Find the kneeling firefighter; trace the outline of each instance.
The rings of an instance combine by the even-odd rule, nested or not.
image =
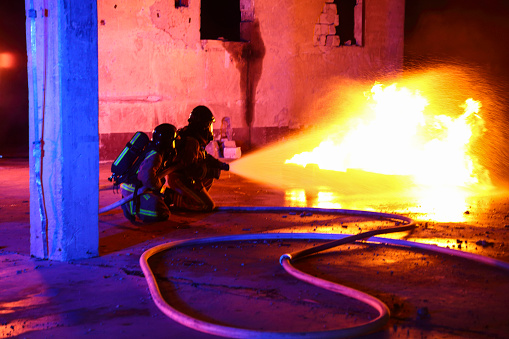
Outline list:
[[[171,124],[164,123],[156,127],[153,132],[151,140],[142,156],[144,160],[140,164],[135,177],[128,181],[120,185],[122,196],[125,197],[134,193],[133,199],[121,206],[126,217],[131,221],[135,221],[137,216],[142,222],[150,222],[168,220],[170,213],[169,209],[165,202],[161,190],[164,184],[164,175],[172,165],[176,155],[175,142],[177,135],[177,129]],[[138,191],[142,186],[147,189],[144,193],[137,195]]]
[[[168,175],[168,179],[170,188],[165,191],[167,204],[172,204],[176,207],[196,211],[210,211],[214,209],[215,205],[208,192],[212,185],[214,179],[219,179],[221,170],[229,170],[229,165],[218,160],[206,152],[205,148],[209,142],[213,140],[213,125],[215,119],[210,109],[205,106],[197,106],[192,111],[188,120],[188,125],[178,131],[179,139],[177,145],[176,170],[172,172]]]

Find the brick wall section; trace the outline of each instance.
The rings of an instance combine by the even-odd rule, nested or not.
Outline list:
[[[335,3],[331,2],[326,2],[323,7],[322,12],[319,17],[318,22],[315,26],[313,40],[314,46],[339,47],[340,43],[339,35],[336,35],[336,28],[339,24],[339,17],[337,13],[337,7]]]

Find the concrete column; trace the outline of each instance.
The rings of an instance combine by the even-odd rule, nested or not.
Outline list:
[[[99,169],[98,120],[98,61],[97,38],[97,0],[25,0],[29,96],[30,180],[30,210],[31,254],[36,257],[63,261],[98,256],[98,191]]]

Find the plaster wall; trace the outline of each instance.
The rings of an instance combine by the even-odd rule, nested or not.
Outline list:
[[[101,159],[113,159],[136,130],[148,132],[163,121],[183,127],[193,107],[200,104],[207,105],[214,113],[218,122],[225,116],[230,117],[236,141],[244,147],[259,145],[272,141],[288,130],[303,127],[313,122],[313,115],[308,111],[314,101],[325,93],[329,81],[338,77],[358,79],[377,76],[389,71],[397,71],[402,68],[403,54],[404,0],[383,0],[358,2],[364,11],[361,17],[363,37],[361,46],[319,46],[314,39],[315,26],[318,22],[327,0],[294,1],[240,0],[242,16],[249,21],[242,27],[250,42],[228,42],[216,40],[200,40],[200,0],[189,0],[189,7],[175,8],[173,0],[140,0],[124,2],[109,0],[99,0],[98,6],[99,86],[99,126]]]

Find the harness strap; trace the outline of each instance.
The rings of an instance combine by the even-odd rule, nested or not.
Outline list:
[[[132,202],[133,200],[133,211],[135,211],[135,213],[138,213],[139,211],[138,196],[138,190],[142,187],[142,183],[141,182],[137,182],[134,188],[133,197]]]

